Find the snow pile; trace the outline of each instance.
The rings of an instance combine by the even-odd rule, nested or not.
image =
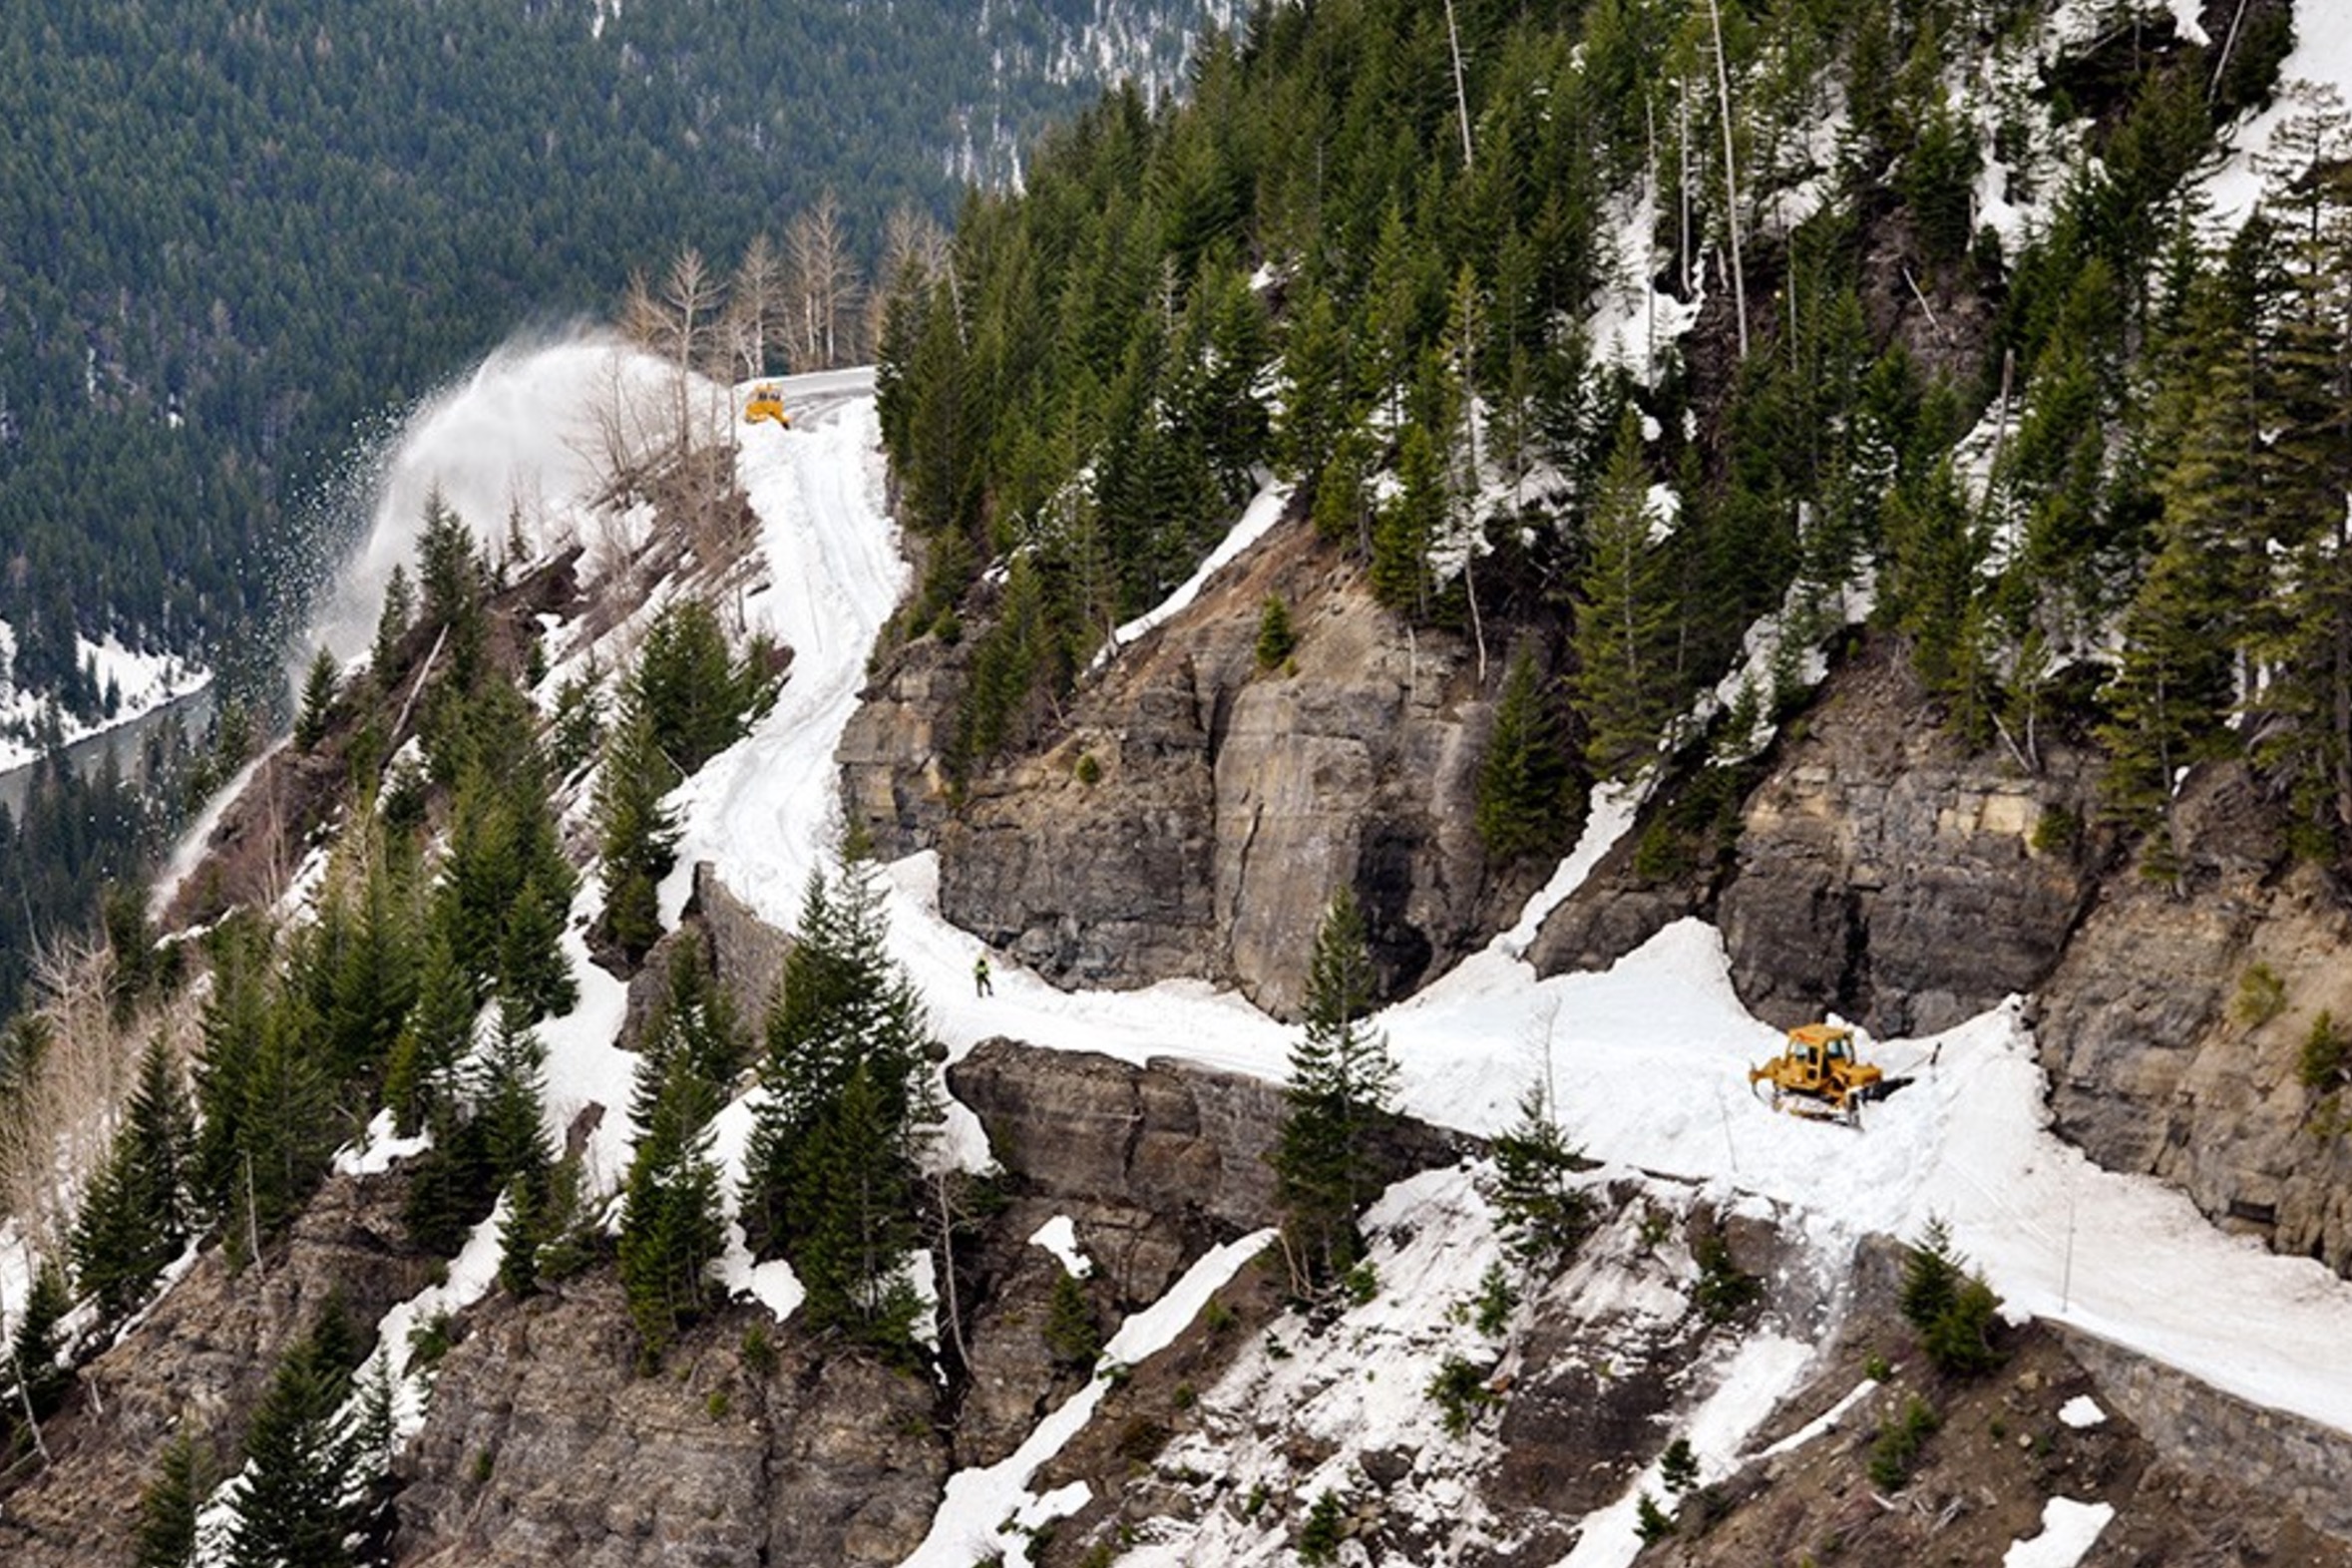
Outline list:
[[[2108,1417],[2101,1406],[2089,1394],[2079,1394],[2069,1399],[2059,1410],[2060,1419],[2070,1428],[2085,1429],[2103,1424]]]
[[[1620,367],[1645,387],[1655,388],[1674,361],[1681,340],[1696,324],[1706,299],[1702,271],[1695,269],[1691,297],[1686,301],[1658,289],[1653,282],[1664,261],[1652,237],[1658,232],[1658,194],[1655,181],[1645,179],[1636,192],[1618,201],[1617,221],[1605,239],[1604,254],[1611,259],[1610,273],[1583,328],[1595,364]]]
[[[2003,1568],[2075,1568],[2085,1559],[2116,1512],[2111,1504],[2086,1503],[2063,1497],[2052,1497],[2045,1505],[2042,1532],[2032,1539],[2015,1541],[2003,1556]]]
[[[1083,1280],[1093,1275],[1094,1265],[1081,1249],[1076,1238],[1074,1223],[1068,1215],[1056,1215],[1029,1237],[1029,1243],[1049,1251],[1071,1278]]]

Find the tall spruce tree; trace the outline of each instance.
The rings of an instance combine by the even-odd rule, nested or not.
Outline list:
[[[647,1365],[655,1364],[682,1326],[700,1312],[709,1290],[702,1274],[723,1246],[719,1174],[711,1154],[710,1120],[720,1105],[719,1092],[681,1051],[661,1062],[648,1120],[641,1128],[624,1185],[618,1252],[619,1273]],[[639,1098],[646,1087],[640,1065]]]
[[[1587,757],[1596,774],[1624,778],[1655,754],[1674,694],[1677,605],[1671,590],[1670,558],[1652,537],[1658,522],[1650,502],[1651,483],[1638,414],[1629,408],[1621,420],[1614,448],[1586,516],[1584,568],[1579,575],[1574,639],[1577,663],[1572,685],[1587,726]]]
[[[332,719],[334,706],[340,689],[340,668],[331,651],[321,646],[307,666],[294,733],[294,744],[302,751],[313,751],[325,736]]]
[[[188,1568],[197,1544],[197,1519],[212,1486],[209,1462],[190,1434],[184,1431],[166,1446],[157,1474],[142,1491],[133,1542],[135,1568]]]
[[[904,1350],[909,1324],[904,1290],[906,1258],[915,1241],[914,1219],[921,1154],[940,1116],[930,1077],[938,1048],[911,980],[887,953],[881,894],[866,863],[853,847],[835,880],[813,875],[768,1027],[740,1208],[755,1249],[789,1256],[808,1287],[811,1317],[891,1350]]]
[[[340,1412],[351,1387],[354,1346],[339,1305],[331,1302],[324,1317],[281,1361],[246,1430],[244,1485],[235,1498],[226,1544],[229,1568],[338,1568],[352,1560],[344,1543],[354,1519],[343,1501],[358,1455]]]
[[[195,1118],[173,1053],[159,1036],[143,1052],[139,1082],[106,1160],[85,1198],[72,1244],[79,1287],[98,1301],[103,1317],[117,1320],[136,1308],[166,1266],[184,1249],[195,1228],[190,1170],[195,1144]]]
[[[1304,1001],[1305,1033],[1292,1050],[1286,1094],[1289,1109],[1271,1156],[1295,1281],[1303,1290],[1329,1286],[1359,1262],[1364,1246],[1357,1215],[1381,1182],[1372,1136],[1391,1116],[1397,1075],[1383,1035],[1361,1026],[1375,1005],[1377,985],[1362,912],[1352,891],[1342,888],[1329,905],[1314,942]]]
[[[1494,721],[1478,777],[1475,823],[1488,854],[1501,865],[1558,852],[1564,847],[1579,804],[1574,793],[1574,773],[1532,649],[1523,645],[1510,661],[1496,705]]]
[[[427,932],[414,1002],[395,1041],[386,1072],[385,1101],[394,1114],[397,1132],[410,1137],[428,1124],[437,1109],[449,1107],[456,1098],[456,1069],[470,1048],[480,1007],[473,978],[457,958],[448,933],[437,923]]]
[[[641,959],[660,935],[657,887],[674,862],[676,829],[662,800],[681,776],[660,749],[651,714],[639,696],[625,691],[606,740],[604,760],[596,780],[593,801],[605,902],[599,930],[632,962]]]

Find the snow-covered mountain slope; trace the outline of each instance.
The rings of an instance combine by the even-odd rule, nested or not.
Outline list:
[[[1403,1069],[1405,1108],[1434,1122],[1484,1133],[1504,1126],[1525,1085],[1548,1074],[1569,1130],[1591,1155],[1616,1165],[1694,1179],[1729,1202],[1754,1194],[1789,1213],[1829,1268],[1867,1231],[1908,1237],[1940,1217],[2016,1312],[2074,1325],[2144,1352],[2252,1400],[2352,1431],[2352,1373],[2307,1354],[2352,1332],[2352,1288],[2312,1261],[2270,1256],[2250,1240],[2218,1234],[2177,1194],[2151,1180],[2099,1171],[2048,1130],[2041,1074],[2014,1004],[1931,1039],[1878,1041],[1875,1054],[1912,1084],[1875,1107],[1858,1133],[1775,1114],[1749,1094],[1746,1068],[1771,1051],[1775,1033],[1739,1006],[1713,930],[1685,921],[1606,975],[1538,980],[1503,944],[1379,1018]],[[712,860],[723,879],[776,923],[791,923],[802,882],[835,831],[831,754],[861,676],[865,649],[901,585],[871,442],[872,405],[857,398],[786,431],[749,431],[740,461],[744,485],[764,519],[770,581],[746,601],[756,619],[798,649],[788,700],[688,789],[682,860]],[[892,939],[955,1052],[992,1034],[1138,1059],[1160,1054],[1279,1078],[1296,1033],[1233,996],[1185,981],[1124,993],[1061,992],[998,961],[993,995],[974,996],[969,974],[980,945],[938,919],[928,856],[893,867]]]

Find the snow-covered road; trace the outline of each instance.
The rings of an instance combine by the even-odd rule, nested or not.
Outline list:
[[[2047,1131],[2041,1076],[2012,1008],[1997,1011],[1932,1040],[1880,1042],[1880,1059],[1917,1081],[1878,1106],[1860,1133],[1774,1114],[1748,1094],[1746,1067],[1771,1050],[1774,1034],[1739,1005],[1713,929],[1684,921],[1606,974],[1539,980],[1503,942],[1380,1018],[1402,1065],[1407,1107],[1430,1120],[1484,1132],[1509,1122],[1523,1087],[1549,1070],[1569,1129],[1593,1156],[1773,1199],[1835,1260],[1868,1230],[1909,1236],[1938,1215],[2014,1308],[2075,1324],[2177,1365],[2253,1400],[2352,1430],[2352,1360],[2311,1355],[2312,1346],[2352,1343],[2352,1288],[2313,1262],[2279,1257],[2212,1229],[2176,1194],[2152,1182],[2099,1171]],[[871,399],[850,397],[786,431],[762,426],[745,432],[740,473],[761,519],[770,572],[747,609],[796,653],[784,698],[745,741],[719,759],[685,792],[681,866],[712,859],[731,888],[771,919],[790,925],[806,880],[838,836],[836,746],[865,676],[865,659],[907,580],[886,509]],[[958,1053],[991,1033],[1138,1060],[1155,1053],[1280,1076],[1295,1034],[1237,996],[1192,981],[1119,992],[1059,992],[997,956],[994,994],[974,997],[969,974],[980,945],[938,918],[935,865],[920,856],[892,868],[893,948],[923,988],[940,1032]],[[665,889],[672,914],[685,895],[684,871]]]

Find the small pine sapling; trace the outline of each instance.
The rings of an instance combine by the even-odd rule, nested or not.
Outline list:
[[[1919,1336],[1921,1348],[1938,1369],[1953,1375],[1973,1375],[1993,1369],[2002,1359],[1990,1340],[2001,1300],[1981,1277],[1970,1273],[1953,1247],[1947,1226],[1938,1218],[1931,1218],[1919,1242],[1908,1250],[1899,1297],[1900,1311]]]
[[[1091,1307],[1077,1278],[1065,1271],[1057,1273],[1042,1333],[1047,1348],[1059,1368],[1082,1368],[1091,1366],[1100,1353],[1102,1341]]]
[[[1692,1488],[1697,1482],[1699,1471],[1698,1460],[1687,1437],[1678,1435],[1665,1449],[1660,1460],[1661,1481],[1670,1493],[1679,1496]]]
[[[1280,594],[1269,592],[1262,604],[1255,650],[1256,665],[1262,671],[1272,671],[1286,666],[1296,648],[1298,640],[1287,603]]]
[[[1338,1493],[1327,1490],[1318,1495],[1311,1506],[1299,1537],[1298,1550],[1300,1562],[1312,1568],[1335,1563],[1344,1537],[1345,1503]]]
[[[1499,1337],[1507,1330],[1511,1316],[1518,1303],[1518,1295],[1500,1261],[1489,1265],[1481,1279],[1479,1291],[1473,1302],[1472,1321],[1479,1333],[1488,1337]]]

